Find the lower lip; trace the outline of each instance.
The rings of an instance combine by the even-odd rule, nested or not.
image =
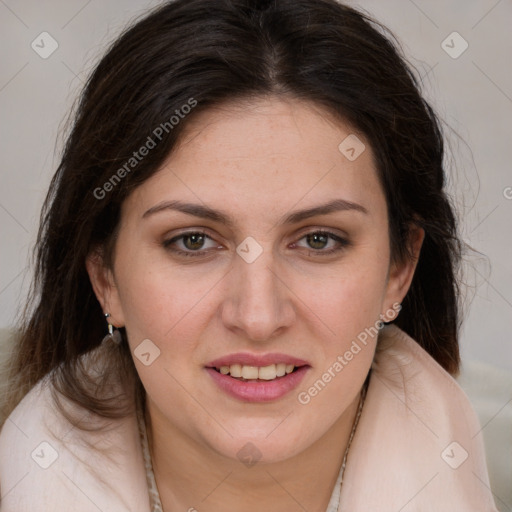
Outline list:
[[[310,367],[308,366],[302,366],[293,372],[282,377],[269,381],[240,381],[228,375],[224,375],[212,368],[206,368],[207,372],[210,374],[214,381],[224,392],[233,397],[246,402],[267,402],[279,399],[289,393],[299,385]]]

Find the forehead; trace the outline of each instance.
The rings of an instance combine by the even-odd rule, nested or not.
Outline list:
[[[195,201],[227,210],[231,207],[237,216],[256,215],[272,212],[279,214],[295,205],[306,208],[331,199],[341,198],[365,205],[376,214],[382,214],[385,200],[376,172],[372,150],[362,134],[354,130],[345,122],[335,119],[324,109],[314,104],[300,100],[276,98],[262,98],[256,100],[226,104],[200,112],[188,123],[179,143],[158,172],[140,186],[134,193],[140,209],[153,207],[156,202],[172,199]]]

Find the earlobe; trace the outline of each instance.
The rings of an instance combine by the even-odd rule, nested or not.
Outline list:
[[[103,257],[100,251],[94,250],[86,259],[86,267],[93,290],[101,306],[102,310],[106,313],[110,313],[110,320],[113,325],[120,327],[124,323],[122,316],[117,288],[115,284],[113,274],[111,270],[105,266]]]
[[[415,225],[410,227],[409,236],[409,244],[411,257],[400,263],[394,263],[391,265],[386,296],[385,306],[396,303],[401,303],[409,290],[420,255],[425,235],[424,229]]]

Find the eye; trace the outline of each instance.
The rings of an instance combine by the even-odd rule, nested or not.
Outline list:
[[[350,244],[347,240],[333,233],[326,231],[318,230],[307,234],[304,236],[294,245],[298,247],[303,247],[306,249],[314,249],[310,253],[321,255],[328,255],[342,250]],[[305,240],[306,246],[299,244],[301,240]]]
[[[223,249],[211,237],[204,232],[200,231],[189,231],[176,236],[168,240],[165,240],[162,244],[165,249],[179,256],[192,257],[199,257],[207,255],[213,249]],[[319,230],[308,233],[297,242],[291,245],[295,247],[306,249],[309,255],[322,256],[330,255],[344,249],[351,244],[349,241],[331,232]],[[306,245],[300,243],[304,240]]]
[[[203,255],[211,249],[220,247],[212,238],[207,235],[206,233],[198,231],[190,231],[179,235],[163,242],[163,247],[179,255],[190,256],[194,256]],[[208,240],[210,243],[208,246]]]

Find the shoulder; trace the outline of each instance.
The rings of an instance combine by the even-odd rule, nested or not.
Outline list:
[[[379,509],[383,512],[399,510],[413,510],[417,512],[463,510],[469,512],[496,511],[490,487],[479,421],[465,393],[452,376],[445,371],[419,344],[400,328],[392,324],[383,328],[379,335],[368,391],[361,418],[351,450],[353,458],[347,466],[347,477],[345,495],[347,510]],[[357,491],[361,482],[365,482],[374,492],[362,495]]]
[[[408,418],[412,415],[416,417],[418,424],[434,438],[441,440],[465,440],[466,446],[471,445],[481,430],[478,418],[466,394],[454,378],[434,360],[432,356],[405,332],[395,325],[392,324],[384,328],[378,341],[378,345],[372,369],[375,379],[375,392],[388,396],[395,405],[396,411],[404,414],[398,417]]]
[[[411,337],[397,326],[393,324],[384,327],[379,338],[373,366],[374,373],[382,386],[397,394],[404,409],[418,407],[428,419],[437,429],[436,420],[439,420],[439,428],[450,426],[451,420],[459,419],[461,414],[465,419],[465,425],[456,424],[457,430],[463,427],[469,430],[473,430],[472,436],[480,429],[477,417],[466,394],[454,378],[424,349]]]
[[[109,431],[100,430],[86,431],[73,427],[59,411],[53,399],[51,378],[47,377],[39,382],[24,398],[6,420],[0,433],[0,481],[2,512],[20,512],[38,510],[55,512],[72,510],[76,512],[107,510],[115,512],[148,511],[147,491],[136,421],[132,419],[113,422]],[[87,415],[89,411],[82,410],[83,415]]]

